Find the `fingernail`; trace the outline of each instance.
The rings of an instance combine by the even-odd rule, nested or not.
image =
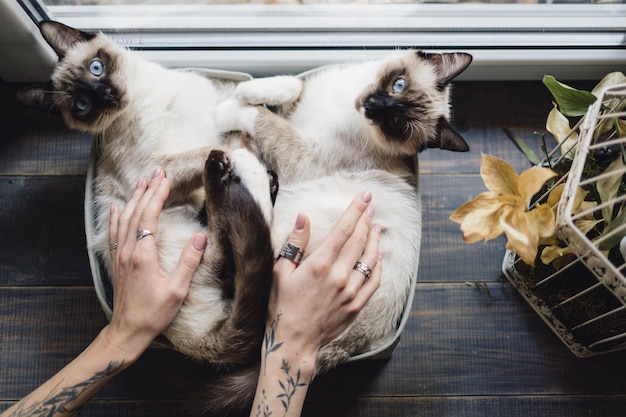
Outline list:
[[[113,205],[111,205],[110,208],[110,215],[114,214],[115,210],[115,206]]]
[[[362,196],[363,201],[368,203],[370,202],[372,197],[371,192],[367,191],[363,193]]]
[[[153,178],[154,178],[160,175],[161,171],[161,170],[162,169],[157,167],[154,171],[153,174]]]
[[[295,228],[297,230],[302,230],[304,227],[305,223],[305,219],[303,215],[302,214],[298,214],[297,219],[296,217]]]
[[[136,188],[140,188],[142,187],[144,183],[144,179],[142,178],[141,178],[137,181]]]
[[[373,208],[372,207],[368,207],[366,210],[367,215],[371,218],[372,217],[373,217],[375,212]]]
[[[382,228],[381,227],[379,224],[375,224],[373,227],[373,228],[377,233],[381,233]]]
[[[206,238],[207,237],[203,235],[199,235],[194,238],[193,242],[193,246],[196,250],[200,251],[204,250],[207,242]]]

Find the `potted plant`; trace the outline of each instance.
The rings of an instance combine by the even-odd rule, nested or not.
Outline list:
[[[546,128],[556,140],[555,146],[540,163],[518,175],[510,164],[493,156],[483,154],[480,173],[487,190],[455,210],[449,217],[460,225],[466,243],[492,239],[503,234],[507,237],[506,253],[503,262],[503,272],[520,293],[570,349],[575,355],[583,357],[626,348],[626,210],[626,77],[618,72],[607,75],[591,92],[575,89],[547,76],[543,80],[555,99],[554,107],[548,115]]]

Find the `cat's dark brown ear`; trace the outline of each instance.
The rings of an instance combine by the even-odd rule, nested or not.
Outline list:
[[[440,117],[438,124],[436,137],[428,143],[427,148],[439,148],[441,149],[459,152],[464,152],[469,151],[469,146],[462,136],[452,127],[446,119]]]
[[[61,60],[71,48],[79,42],[87,42],[97,35],[94,34],[83,32],[55,21],[46,20],[39,23],[39,28],[44,38],[57,54]]]
[[[48,82],[24,88],[15,94],[15,99],[21,104],[34,109],[55,113],[59,113],[58,110],[54,104],[52,83],[49,80]]]
[[[466,69],[472,61],[473,57],[469,54],[460,52],[450,53],[427,53],[423,51],[417,51],[418,55],[429,62],[434,66],[438,78],[437,82],[440,87],[444,87],[453,79]]]

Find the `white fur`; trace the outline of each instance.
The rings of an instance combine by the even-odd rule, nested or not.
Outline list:
[[[269,195],[270,183],[267,168],[251,153],[245,149],[241,148],[233,150],[230,154],[231,162],[234,170],[240,178],[244,185],[252,195],[263,214],[266,223],[271,225],[273,218],[273,205]]]
[[[236,88],[235,93],[235,97],[241,102],[245,104],[259,105],[263,104],[276,105],[295,101],[299,96],[302,90],[302,81],[297,78],[288,76],[277,76],[277,77],[257,79],[254,83],[250,84],[243,83]]]

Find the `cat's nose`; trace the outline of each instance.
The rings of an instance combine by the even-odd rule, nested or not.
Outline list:
[[[114,93],[112,88],[106,85],[101,85],[96,86],[95,93],[97,98],[104,102],[110,103],[116,100]]]
[[[392,105],[388,97],[383,96],[379,95],[373,95],[367,98],[363,104],[363,109],[364,107],[366,117],[371,118],[386,112]]]

